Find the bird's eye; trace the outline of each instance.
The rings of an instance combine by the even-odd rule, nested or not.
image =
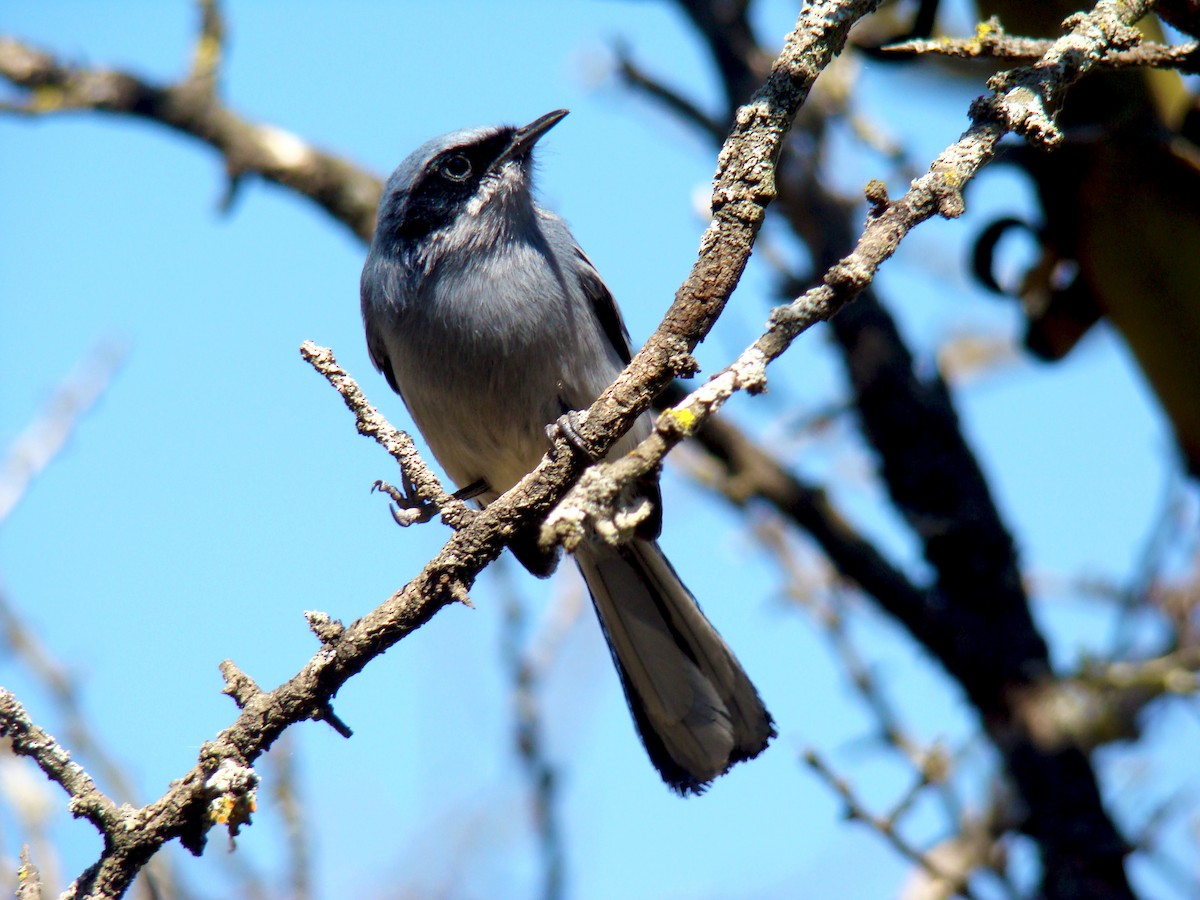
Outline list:
[[[467,157],[461,154],[456,154],[449,157],[442,162],[440,168],[441,173],[451,180],[458,182],[464,181],[471,175],[472,167]]]

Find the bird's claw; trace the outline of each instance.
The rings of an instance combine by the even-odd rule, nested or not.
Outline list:
[[[439,510],[436,504],[419,498],[407,476],[402,475],[403,489],[399,489],[381,480],[377,480],[372,486],[372,492],[378,491],[387,494],[393,502],[389,506],[389,511],[398,525],[405,527],[430,521]]]
[[[437,503],[419,498],[408,477],[402,473],[402,489],[397,488],[381,480],[377,480],[372,486],[372,492],[378,491],[387,494],[393,502],[389,506],[392,517],[401,528],[430,521],[441,509]],[[481,479],[467,485],[450,495],[453,500],[467,501],[475,498],[489,491],[487,482]]]
[[[546,427],[546,433],[551,443],[561,436],[571,445],[574,450],[590,462],[596,462],[597,458],[592,452],[581,434],[581,430],[584,418],[581,412],[576,410],[569,410],[553,423]]]

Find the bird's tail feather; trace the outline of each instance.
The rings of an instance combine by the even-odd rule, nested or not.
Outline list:
[[[586,581],[610,646],[637,728],[650,757],[666,782],[680,794],[703,792],[709,782],[740,761],[756,757],[776,733],[772,721],[754,687],[728,646],[709,622],[655,541],[635,540],[616,548],[594,542],[576,550],[576,560]]]

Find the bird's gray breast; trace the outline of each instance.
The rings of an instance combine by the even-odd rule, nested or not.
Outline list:
[[[511,242],[499,249],[444,254],[414,286],[406,302],[393,311],[396,321],[383,331],[393,374],[411,414],[447,473],[461,486],[483,478],[498,495],[535,466],[548,447],[543,429],[565,411],[589,405],[620,368],[572,271],[563,271],[550,251],[536,242]]]

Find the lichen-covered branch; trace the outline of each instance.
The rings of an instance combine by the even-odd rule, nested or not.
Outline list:
[[[766,366],[780,356],[809,327],[834,315],[871,283],[879,266],[894,254],[900,242],[915,226],[936,215],[955,219],[966,209],[962,194],[967,183],[994,157],[999,140],[1011,130],[1034,142],[1051,145],[1062,139],[1052,121],[1052,110],[1066,88],[1102,58],[1109,41],[1123,44],[1131,40],[1130,30],[1106,8],[1124,5],[1106,0],[1073,31],[1051,44],[1035,66],[999,74],[992,81],[993,95],[979,98],[971,108],[972,127],[942,153],[900,199],[891,202],[881,182],[868,184],[866,195],[871,207],[867,222],[854,250],[825,275],[824,282],[787,305],[772,310],[766,331],[731,364],[658,419],[656,431],[633,452],[619,460],[594,466],[587,479],[570,492],[549,526],[579,519],[573,506],[602,479],[628,484],[657,470],[670,449],[690,435],[738,390],[756,394],[767,388]],[[688,301],[706,299],[700,291],[715,279],[711,270],[702,267],[706,250],[702,243],[701,259],[659,330],[630,366],[633,370],[651,353],[686,353],[682,347],[650,347],[657,339],[665,345],[671,336],[662,334],[675,322],[697,314]],[[706,234],[731,226],[743,228],[748,234],[736,234],[734,248],[746,237],[752,242],[770,194],[738,199],[746,218],[720,224],[721,171],[714,197],[714,223]],[[731,142],[742,124],[755,121],[765,89],[740,111]],[[720,274],[744,267],[745,259],[726,256]],[[742,172],[743,185],[762,191],[763,183]],[[779,144],[771,144],[764,154],[778,154]],[[688,297],[684,292],[692,285],[700,296]],[[687,359],[673,363],[681,370],[687,369]],[[698,324],[706,330],[710,323],[704,317]],[[770,129],[768,115],[761,120]]]
[[[14,754],[31,758],[49,779],[59,785],[70,796],[70,808],[73,815],[89,820],[103,833],[114,831],[124,824],[125,816],[110,799],[102,793],[82,767],[72,761],[69,753],[56,742],[54,738],[32,722],[23,707],[11,692],[0,687],[0,736],[10,739]]]
[[[354,415],[359,433],[374,440],[398,462],[405,481],[415,489],[415,501],[422,501],[441,512],[442,519],[446,524],[456,528],[468,521],[475,514],[463,501],[455,498],[442,487],[441,482],[421,457],[415,443],[408,434],[395,428],[368,402],[355,381],[338,365],[331,351],[308,341],[301,346],[301,356],[331,383]]]
[[[564,895],[566,883],[566,846],[557,803],[560,787],[559,767],[554,763],[545,735],[543,686],[547,672],[561,650],[561,644],[582,610],[581,589],[569,587],[557,596],[547,616],[542,631],[531,639],[527,638],[525,601],[508,581],[508,570],[502,567],[498,570],[506,581],[505,618],[502,652],[511,680],[512,704],[514,708],[514,743],[528,786],[530,811],[538,842],[542,869],[542,886],[539,896],[545,900],[557,900]]]
[[[1031,61],[1039,59],[1049,51],[1054,41],[1047,39],[1036,39],[1010,35],[1005,32],[998,19],[994,18],[980,25],[972,38],[947,38],[912,40],[883,47],[884,52],[925,55],[949,56],[959,58],[987,58],[1008,61]],[[1200,67],[1200,44],[1193,42],[1174,46],[1148,42],[1141,42],[1129,49],[1111,49],[1095,62],[1098,68],[1153,68],[1176,69],[1185,74],[1195,73]]]
[[[875,596],[949,670],[970,697],[1006,763],[1024,807],[1020,827],[1037,840],[1043,852],[1045,894],[1056,897],[1130,894],[1122,863],[1127,848],[1104,811],[1085,749],[1069,745],[1041,745],[1021,697],[1028,686],[1052,678],[1047,649],[1031,617],[1021,584],[1012,542],[995,508],[980,470],[963,440],[948,396],[941,382],[920,385],[894,325],[875,303],[859,303],[832,321],[834,333],[844,348],[864,429],[879,453],[886,483],[923,545],[939,579],[932,591],[886,591]],[[1149,3],[1101,2],[1091,14],[1069,19],[1070,33],[1052,43],[1037,65],[996,76],[988,85],[994,92],[972,106],[972,127],[897,204],[890,204],[878,186],[868,189],[874,207],[868,225],[922,220],[935,213],[952,218],[963,211],[962,186],[994,153],[1001,135],[1011,130],[1046,148],[1062,140],[1053,122],[1063,91],[1113,49],[1132,46],[1140,37],[1129,25],[1147,11]],[[660,418],[660,428],[618,474],[620,479],[653,469],[668,448],[735,390],[760,387],[768,355],[756,344],[716,383],[692,394],[692,403]],[[886,258],[911,224],[880,229],[871,255],[843,259],[826,277],[824,285],[792,304],[771,328],[786,342],[788,327],[829,316],[871,279],[871,257]],[[558,523],[567,534],[590,515],[598,522],[617,512],[599,474],[579,486]],[[785,198],[784,213],[799,235],[813,236],[812,220],[826,222],[823,211],[841,212],[810,183],[813,214],[793,196]],[[819,241],[811,252],[820,260],[826,249]]]
[[[576,428],[595,458],[601,458],[640,412],[644,411],[676,376],[691,376],[697,369],[690,352],[708,334],[741,276],[769,204],[775,197],[774,167],[793,119],[822,69],[843,49],[851,25],[879,5],[871,0],[826,0],[806,6],[763,85],[739,111],[719,154],[712,201],[712,220],[703,235],[697,260],[658,328],[617,380],[592,407]]]

